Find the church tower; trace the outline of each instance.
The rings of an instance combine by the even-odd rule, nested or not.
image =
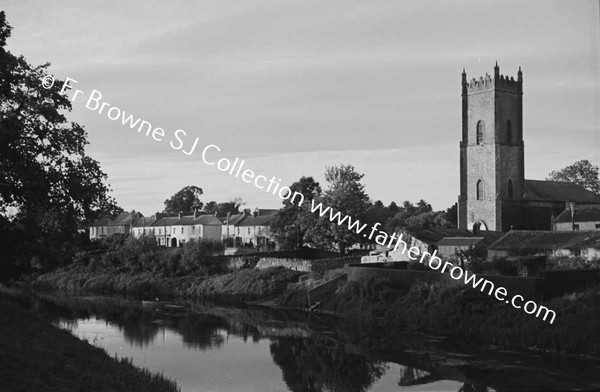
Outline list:
[[[462,74],[462,139],[460,143],[460,193],[458,201],[458,223],[460,229],[506,231],[512,227],[520,227],[520,208],[524,187],[524,157],[522,103],[522,73],[520,67],[516,79],[502,75],[496,62],[493,77],[489,75],[468,81],[465,69]]]

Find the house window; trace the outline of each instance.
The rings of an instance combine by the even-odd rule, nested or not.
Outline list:
[[[509,179],[508,182],[508,199],[513,199],[513,185],[512,180]]]
[[[484,141],[484,133],[485,127],[483,121],[480,120],[477,124],[477,145],[482,145]]]
[[[181,234],[185,233],[184,232],[184,229],[182,225],[181,230]]]
[[[484,198],[484,185],[482,180],[478,180],[477,184],[476,195],[477,200],[483,200]]]
[[[512,129],[510,120],[508,120],[506,126],[506,140],[507,144],[512,144]]]
[[[579,231],[579,224],[573,224],[573,231]]]
[[[159,235],[162,234],[162,229],[159,228]]]
[[[248,235],[252,234],[251,233],[251,229],[252,228],[248,227]]]
[[[600,224],[596,223],[598,224],[595,224],[595,228],[598,229],[600,229]]]
[[[195,233],[195,226],[192,226],[191,230],[192,228],[192,233]]]

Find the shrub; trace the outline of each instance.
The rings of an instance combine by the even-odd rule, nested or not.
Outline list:
[[[79,266],[84,267],[89,265],[91,257],[89,253],[89,252],[84,251],[80,251],[75,254],[73,258],[73,263],[75,266]]]
[[[546,265],[546,269],[552,270],[563,269],[600,269],[600,259],[596,258],[591,260],[586,260],[585,258],[576,256],[577,257],[569,256],[552,256],[554,257],[549,257]]]
[[[202,240],[200,241],[192,241],[184,245],[182,254],[181,263],[182,268],[187,272],[198,272],[210,274],[225,272],[227,268],[227,263],[225,259],[221,257],[213,256],[214,253],[223,250],[223,245],[219,242]]]

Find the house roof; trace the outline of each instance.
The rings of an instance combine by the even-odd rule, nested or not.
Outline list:
[[[132,227],[146,227],[151,226],[154,221],[155,221],[155,217],[151,216],[153,217],[141,217],[135,220],[133,224],[132,223]]]
[[[600,249],[600,231],[596,230],[592,231],[532,231],[512,230],[490,246],[488,250],[544,250],[567,249],[584,249],[591,248]]]
[[[530,180],[524,180],[523,200],[550,201],[569,201],[583,203],[600,203],[600,196],[592,192],[577,184],[569,182]]]
[[[96,219],[91,226],[93,227],[108,226],[111,220],[110,218],[104,217],[102,218]]]
[[[176,221],[180,218],[176,216],[174,217],[164,217],[157,220],[153,223],[150,225],[154,227],[170,226]]]
[[[257,217],[252,216],[246,217],[248,218],[244,220],[237,226],[269,226],[271,222],[274,218],[276,216],[272,215],[268,215],[266,216],[255,216]]]
[[[221,222],[216,216],[211,214],[212,215],[202,215],[198,216],[195,220],[196,225],[200,224],[205,225],[216,225],[221,226]]]
[[[109,223],[109,226],[118,226],[127,225],[131,224],[132,220],[132,216],[129,212],[124,212],[120,214]]]
[[[474,246],[478,243],[482,241],[485,237],[445,237],[437,242],[437,246]]]
[[[181,218],[177,218],[171,225],[177,226],[181,226],[204,225],[216,225],[221,226],[221,221],[215,216],[211,214],[201,215],[196,217],[195,219],[193,215],[187,216],[182,216]]]
[[[248,217],[248,215],[240,214],[234,214],[229,216],[229,220],[228,224],[231,225],[238,225],[244,218]],[[216,217],[223,223],[221,224],[226,224],[227,220],[227,216],[220,216],[222,217]]]
[[[128,212],[122,212],[117,216],[113,218],[104,217],[96,220],[91,226],[97,227],[100,226],[116,226],[131,225],[132,221],[132,214]],[[137,217],[141,216],[141,214],[137,213],[134,215]]]
[[[600,222],[600,205],[582,205],[578,206],[576,205],[574,209],[574,213],[573,220],[576,222]],[[555,219],[555,222],[560,223],[571,222],[571,211],[568,207],[560,213]]]

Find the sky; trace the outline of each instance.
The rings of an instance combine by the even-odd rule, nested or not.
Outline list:
[[[245,159],[245,167],[288,186],[303,176],[311,176],[325,186],[325,167],[349,163],[364,175],[363,182],[371,199],[385,202],[426,199],[438,211],[455,203],[459,192],[459,142],[461,135],[461,71],[465,68],[469,79],[492,73],[497,60],[502,74],[516,77],[519,65],[523,69],[524,109],[525,178],[544,179],[548,173],[584,158],[600,165],[600,13],[598,1],[280,1],[104,1],[100,2],[7,0],[2,7],[13,30],[7,46],[12,53],[23,55],[31,64],[51,63],[50,73],[61,80],[70,77],[83,92],[67,118],[84,126],[88,134],[87,153],[102,165],[117,201],[126,210],[134,209],[147,215],[162,210],[164,200],[186,185],[197,185],[205,191],[201,201],[226,201],[240,196],[249,208],[280,208],[282,199],[204,163],[200,149],[216,144],[222,151],[214,158]],[[160,143],[84,106],[93,89],[102,93],[102,101],[165,130],[171,141],[177,128],[187,131],[185,150],[198,138],[198,149],[190,157],[172,148],[166,138]]]

